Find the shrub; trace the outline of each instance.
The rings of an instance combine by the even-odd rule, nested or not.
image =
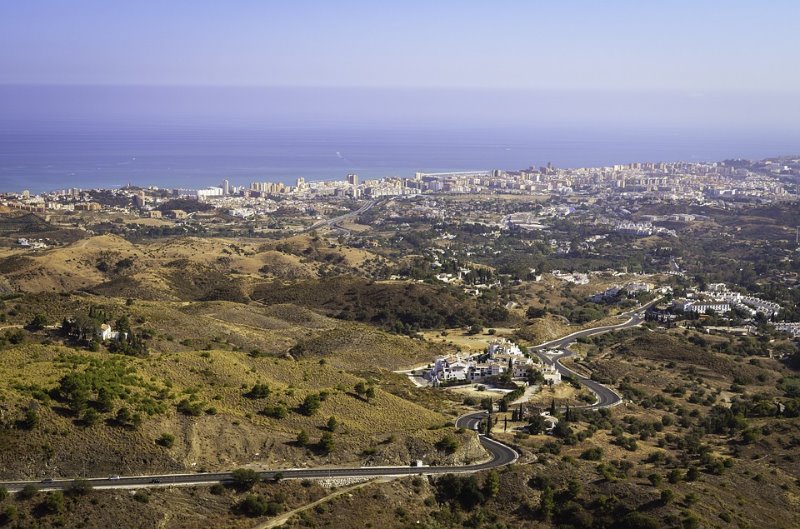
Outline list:
[[[260,476],[257,471],[250,469],[240,468],[233,471],[231,477],[234,488],[241,490],[251,490],[260,480]]]
[[[304,430],[302,430],[298,433],[296,441],[299,446],[305,446],[309,443],[309,438],[308,433]]]
[[[263,383],[256,383],[246,395],[248,397],[252,399],[262,399],[267,397],[270,395],[271,391],[268,385]]]
[[[16,521],[18,513],[17,507],[14,505],[7,505],[0,514],[0,524],[4,525],[8,525],[15,521]]]
[[[567,496],[571,499],[576,499],[580,494],[582,490],[582,486],[581,482],[575,479],[571,479],[568,483],[567,488],[565,492]]]
[[[89,493],[93,488],[91,484],[88,480],[84,479],[76,479],[71,483],[67,489],[67,491],[70,495],[77,496],[83,496]]]
[[[31,430],[35,428],[39,425],[41,421],[40,416],[37,410],[33,407],[29,407],[25,412],[24,417],[17,423],[21,428],[27,430]]]
[[[31,331],[39,331],[45,328],[47,324],[47,318],[42,314],[36,314],[27,327]]]
[[[661,491],[660,495],[660,499],[661,503],[665,505],[671,503],[674,499],[675,494],[674,493],[671,489],[665,489]]]
[[[667,476],[668,482],[671,484],[675,484],[679,482],[683,479],[683,473],[678,469],[672,469]]]
[[[85,410],[82,420],[83,426],[90,427],[98,423],[100,419],[100,415],[94,408],[89,408]]]
[[[148,493],[144,491],[140,490],[139,490],[137,491],[136,491],[133,497],[134,500],[141,503],[149,503],[149,499],[150,497]]]
[[[157,445],[167,448],[171,448],[174,444],[175,440],[175,436],[169,433],[162,433],[156,441]]]
[[[319,394],[311,394],[306,396],[303,402],[300,406],[300,411],[303,415],[310,416],[315,414],[320,408],[321,402]]]
[[[202,415],[203,411],[203,404],[199,402],[192,402],[187,399],[184,399],[179,402],[177,406],[177,410],[181,413],[188,416],[198,416]]]
[[[652,485],[656,487],[662,483],[663,477],[660,475],[655,473],[651,473],[653,474],[648,475],[648,479]]]
[[[483,489],[483,493],[488,497],[493,498],[497,496],[500,490],[500,477],[496,470],[492,470],[487,476],[484,482]]]
[[[209,490],[211,494],[216,495],[220,495],[224,493],[225,489],[223,485],[218,483],[213,485],[212,485]]]
[[[126,425],[130,422],[132,418],[132,414],[130,410],[126,407],[121,407],[117,412],[115,417],[117,422],[122,425]]]
[[[39,508],[43,513],[50,514],[57,514],[63,511],[64,507],[64,493],[59,491],[48,492],[45,498],[39,506]]]
[[[327,431],[323,433],[318,446],[321,452],[326,455],[330,453],[334,450],[335,445],[331,431]]]
[[[286,417],[288,413],[287,408],[283,405],[277,405],[265,408],[261,413],[269,417],[277,419],[282,419]]]
[[[457,439],[450,435],[447,435],[440,440],[440,441],[436,443],[436,448],[448,454],[454,453],[459,447],[459,443]]]
[[[486,497],[479,487],[475,476],[463,477],[456,476],[452,474],[448,474],[436,480],[436,489],[438,499],[443,502],[456,502],[463,508],[467,510],[471,510],[486,501]]]
[[[252,517],[265,516],[265,515],[272,516],[277,515],[282,509],[281,505],[276,502],[270,502],[264,496],[251,494],[236,505],[235,510],[241,514]]]
[[[32,484],[28,484],[23,487],[16,495],[18,499],[27,500],[33,498],[38,492],[38,488]]]
[[[602,459],[603,453],[602,448],[598,447],[594,447],[585,450],[581,453],[580,458],[585,460],[594,461],[598,461]]]
[[[653,518],[637,512],[630,512],[620,522],[617,526],[621,529],[660,529],[662,526],[659,521]]]

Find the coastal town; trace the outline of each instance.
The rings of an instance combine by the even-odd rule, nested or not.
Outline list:
[[[333,461],[350,465],[358,475],[382,476],[388,467],[420,472],[513,466],[547,474],[563,463],[583,465],[587,486],[629,478],[647,493],[660,478],[655,453],[681,464],[664,473],[675,488],[694,472],[715,477],[725,465],[692,447],[696,437],[737,465],[766,460],[776,451],[788,463],[792,423],[800,414],[800,267],[800,222],[797,218],[799,160],[794,156],[753,162],[735,159],[716,163],[644,163],[589,169],[540,168],[444,173],[363,180],[353,173],[332,181],[256,182],[192,189],[132,186],[34,193],[25,191],[0,194],[0,347],[10,354],[7,394],[13,394],[17,404],[0,409],[21,437],[42,423],[62,431],[123,436],[138,452],[171,454],[197,444],[189,432],[201,427],[210,449],[202,456],[193,451],[167,468],[229,470],[234,466],[286,469],[265,475],[278,487],[295,475],[325,477]],[[93,483],[156,487],[174,475],[139,466],[117,471],[118,453],[105,452],[112,478],[95,477]],[[12,382],[47,357],[48,380],[23,387]],[[84,462],[70,456],[79,441],[57,437],[67,474],[74,475]],[[43,467],[33,485],[58,484]],[[180,483],[190,485],[196,477],[187,473]],[[782,465],[757,463],[777,472]]]
[[[766,202],[790,200],[798,196],[797,186],[789,179],[800,174],[800,158],[779,158],[753,162],[742,160],[708,163],[634,163],[606,167],[563,169],[550,165],[514,171],[495,170],[430,173],[417,172],[413,177],[391,177],[361,180],[357,174],[347,174],[343,180],[308,181],[298,176],[292,186],[282,182],[252,182],[248,185],[233,185],[226,179],[218,186],[197,189],[146,187],[130,186],[106,190],[107,198],[127,198],[129,201],[101,200],[100,191],[72,188],[35,194],[25,190],[0,195],[0,204],[33,212],[64,211],[135,210],[146,216],[158,216],[157,205],[173,198],[190,198],[209,203],[233,216],[247,218],[274,212],[279,208],[333,198],[370,199],[445,194],[470,195],[510,194],[517,195],[548,195],[589,198],[598,201],[612,198],[674,200],[702,203],[741,199],[755,199]],[[653,233],[652,221],[672,219],[680,221],[693,220],[693,215],[674,214],[670,216],[656,216],[641,223],[620,223],[616,229],[644,234]],[[507,220],[509,225],[535,227],[535,220],[518,213]],[[553,209],[551,215],[569,215],[570,209]],[[165,215],[178,220],[184,218],[178,210]]]

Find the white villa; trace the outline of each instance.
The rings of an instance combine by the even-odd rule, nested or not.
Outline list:
[[[542,372],[547,383],[556,384],[561,382],[561,375],[555,368],[535,363],[527,356],[521,350],[516,344],[503,338],[499,338],[488,346],[486,353],[463,356],[459,353],[443,356],[436,359],[433,365],[425,374],[425,378],[435,385],[444,383],[461,382],[467,383],[476,382],[481,382],[490,377],[502,375],[510,369],[512,378],[526,378],[530,369],[537,369]]]
[[[728,312],[732,309],[729,303],[706,302],[700,301],[674,301],[673,305],[679,308],[685,312],[693,312],[703,314],[711,310],[719,314],[723,314]]]
[[[561,373],[552,365],[543,365],[540,369],[544,378],[546,384],[555,385],[561,383]]]
[[[781,306],[777,303],[768,301],[754,296],[744,295],[740,293],[729,291],[724,283],[715,283],[709,285],[708,290],[703,294],[719,302],[726,302],[754,317],[757,313],[761,313],[770,318],[776,317],[781,310]]]
[[[114,340],[120,340],[120,335],[119,331],[114,331],[109,324],[104,323],[100,327],[99,336],[101,341]]]
[[[729,311],[735,308],[745,313],[750,317],[754,317],[759,313],[763,314],[769,318],[774,318],[779,314],[781,307],[778,303],[772,302],[753,296],[746,295],[728,290],[727,286],[723,283],[713,283],[708,285],[707,290],[700,292],[700,297],[708,301],[692,300],[674,301],[673,305],[678,307],[687,312],[705,313],[709,309],[721,314]]]

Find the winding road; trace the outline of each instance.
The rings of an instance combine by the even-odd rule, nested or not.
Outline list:
[[[597,397],[596,403],[582,407],[589,409],[598,409],[612,407],[618,405],[622,402],[622,397],[609,387],[582,375],[564,366],[560,361],[575,354],[568,347],[581,338],[639,326],[644,320],[644,314],[649,307],[659,300],[656,299],[633,311],[621,314],[630,318],[624,322],[619,324],[596,327],[578,331],[561,338],[543,343],[533,347],[529,348],[529,352],[536,354],[542,361],[553,366],[564,376],[570,376],[593,392]]]
[[[329,467],[301,469],[287,469],[259,471],[262,480],[289,479],[313,479],[377,477],[395,477],[409,475],[438,475],[450,473],[469,473],[504,466],[515,462],[520,456],[514,449],[478,432],[481,445],[492,457],[488,460],[480,463],[458,466]],[[615,406],[623,400],[613,389],[578,374],[561,364],[560,360],[573,354],[567,347],[580,338],[637,326],[642,322],[644,313],[654,301],[624,315],[630,318],[623,323],[586,329],[530,348],[529,351],[540,357],[544,362],[554,365],[560,373],[573,377],[596,394],[599,399],[587,408],[597,409]],[[98,489],[127,489],[174,486],[194,486],[233,482],[233,472],[217,472],[212,473],[178,474],[159,474],[136,476],[115,476],[103,478],[90,478],[85,481],[92,487]],[[73,479],[47,479],[40,481],[16,481],[0,482],[0,486],[13,493],[29,485],[41,490],[66,490],[74,483]],[[480,423],[488,416],[486,411],[465,414],[454,422],[457,427],[475,431],[480,431]],[[545,351],[556,350],[555,354]]]
[[[490,460],[479,463],[460,466],[419,466],[361,467],[342,467],[270,470],[258,472],[262,480],[288,479],[318,479],[374,477],[396,477],[410,475],[437,475],[451,473],[469,473],[503,466],[515,462],[519,456],[514,449],[479,433],[480,444],[492,455]],[[129,489],[174,486],[190,486],[209,485],[219,483],[231,483],[233,479],[232,471],[212,473],[180,474],[160,474],[137,476],[116,476],[104,478],[92,478],[85,480],[93,489]],[[0,482],[1,486],[12,492],[17,492],[29,484],[40,490],[66,490],[75,482],[71,478],[39,481],[20,481]],[[480,423],[488,415],[485,411],[466,414],[456,420],[457,427],[473,430],[477,430]]]

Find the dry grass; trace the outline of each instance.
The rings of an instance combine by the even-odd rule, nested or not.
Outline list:
[[[511,339],[514,335],[516,329],[510,328],[495,327],[495,334],[491,335],[487,333],[483,333],[471,335],[468,331],[462,328],[455,328],[440,330],[425,331],[421,333],[425,339],[433,343],[438,343],[448,347],[470,352],[477,352],[484,351],[494,341],[499,338],[503,337]]]
[[[129,365],[142,382],[168,391],[165,414],[146,417],[137,431],[100,424],[86,429],[68,414],[53,413],[46,405],[42,410],[42,425],[29,434],[19,433],[5,443],[16,453],[30,453],[30,460],[20,462],[3,461],[9,476],[29,475],[41,466],[43,454],[28,443],[48,443],[53,449],[48,461],[51,474],[71,475],[90,457],[82,448],[91,449],[94,471],[108,472],[123,460],[128,472],[200,468],[217,469],[247,464],[273,468],[324,463],[330,461],[311,450],[295,446],[296,433],[305,429],[315,444],[329,416],[337,417],[336,448],[330,462],[361,464],[406,464],[417,457],[435,462],[444,456],[432,448],[448,430],[452,432],[452,417],[432,410],[446,410],[452,405],[444,394],[432,390],[421,400],[402,376],[396,379],[384,369],[431,360],[437,352],[424,342],[386,333],[362,324],[337,321],[291,305],[262,306],[220,302],[176,302],[136,301],[128,307],[123,300],[92,296],[81,298],[56,296],[54,305],[45,297],[30,299],[35,303],[50,303],[55,321],[68,314],[88,310],[89,305],[101,305],[114,319],[126,313],[137,329],[149,331],[151,356],[142,360],[101,352],[80,354],[97,359],[116,359]],[[4,349],[0,370],[0,418],[5,421],[17,420],[37,389],[50,390],[70,368],[56,361],[59,353],[73,351],[67,347],[30,344]],[[328,395],[315,415],[308,417],[296,411],[307,394],[320,392]],[[175,408],[183,398],[198,402],[202,410],[215,409],[213,414],[185,418]],[[376,382],[376,396],[369,402],[353,394],[353,385],[370,377]],[[269,398],[253,400],[244,395],[255,383],[266,383],[272,388]],[[155,445],[155,439],[164,431],[176,435],[175,447],[167,450]],[[261,413],[265,408],[284,405],[289,414],[277,420]],[[293,358],[285,353],[300,341],[305,348]],[[251,349],[263,350],[268,356],[250,356]],[[481,449],[473,447],[464,453],[477,457]],[[392,392],[380,389],[384,378]],[[140,391],[132,385],[132,396]]]

